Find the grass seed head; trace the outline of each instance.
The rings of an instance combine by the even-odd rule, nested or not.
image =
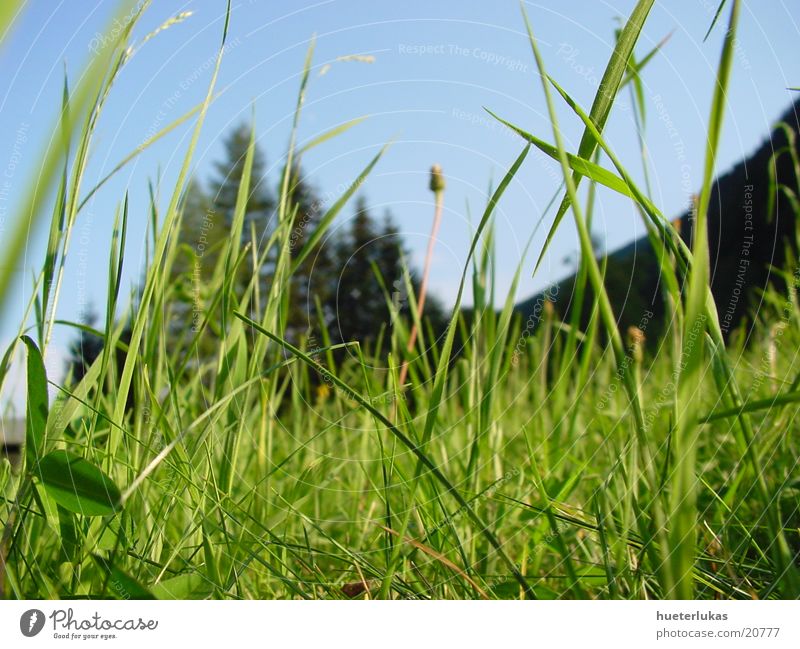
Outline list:
[[[441,166],[438,163],[431,166],[430,175],[430,189],[435,193],[443,192],[445,188],[445,180],[443,175]]]
[[[630,326],[627,331],[628,344],[632,355],[636,363],[641,363],[643,359],[644,342],[647,340],[643,330],[636,326]]]

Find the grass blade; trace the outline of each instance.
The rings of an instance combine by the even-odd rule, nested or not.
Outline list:
[[[27,470],[34,471],[44,451],[49,407],[46,372],[41,353],[32,339],[26,335],[21,338],[28,348],[27,371],[27,409],[25,453]]]
[[[610,114],[612,106],[624,79],[636,43],[655,0],[639,0],[620,34],[602,78],[590,112],[590,118],[600,132],[602,132]],[[551,242],[570,204],[570,197],[566,195],[561,204],[548,234],[534,270],[534,274],[538,269]],[[587,128],[583,133],[576,156],[586,160],[590,160],[598,144],[594,137]],[[574,173],[572,179],[577,189],[582,177],[579,173]]]
[[[60,505],[70,512],[87,516],[103,516],[112,514],[120,508],[120,491],[113,481],[97,467],[80,457],[63,450],[56,450],[43,457],[39,462],[36,473],[50,496]]]

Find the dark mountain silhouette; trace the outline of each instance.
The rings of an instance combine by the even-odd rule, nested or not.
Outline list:
[[[767,140],[751,155],[715,181],[708,212],[708,224],[712,287],[723,332],[727,337],[740,325],[750,326],[760,302],[762,291],[771,285],[785,291],[786,285],[780,271],[786,266],[787,254],[796,255],[798,251],[798,214],[781,186],[787,187],[791,196],[797,195],[799,182],[791,149],[796,157],[800,154],[798,143],[800,104],[799,99],[781,118]],[[621,330],[639,325],[649,312],[648,339],[653,342],[664,327],[664,307],[658,261],[646,236],[608,254],[605,284]],[[525,318],[537,323],[544,301],[551,301],[560,317],[566,319],[573,305],[575,278],[574,274],[517,305],[517,311]],[[688,210],[675,221],[686,244],[691,244],[693,218]],[[591,290],[587,288],[582,316],[585,323],[593,296]]]

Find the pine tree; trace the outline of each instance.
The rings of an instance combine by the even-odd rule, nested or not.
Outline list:
[[[212,210],[221,215],[225,225],[224,229],[227,236],[230,236],[236,204],[244,172],[245,162],[251,134],[251,125],[243,123],[231,131],[224,141],[225,156],[222,160],[214,164],[215,172],[210,183],[210,197]],[[244,212],[244,223],[242,229],[242,245],[252,244],[256,249],[257,257],[261,259],[265,246],[274,227],[276,201],[269,187],[266,171],[266,157],[256,142],[254,150],[250,179],[250,187]],[[254,270],[249,256],[239,268],[236,281],[236,294],[242,294],[252,278]],[[263,296],[266,280],[262,277],[260,282]],[[266,260],[264,265],[268,265],[270,260]]]
[[[317,302],[323,309],[322,320],[327,325],[330,318],[330,304],[335,288],[335,278],[337,270],[336,248],[329,237],[324,236],[301,262],[291,279],[291,291],[286,319],[288,337],[295,340],[304,335],[319,337],[312,332],[317,331],[320,315],[317,311]],[[293,260],[297,259],[318,228],[325,211],[323,202],[318,196],[314,188],[304,177],[302,170],[298,165],[290,176],[290,191],[289,212],[295,216],[289,242],[289,250]]]
[[[178,295],[189,304],[193,301],[199,285],[204,284],[212,275],[214,266],[219,258],[220,250],[226,235],[225,223],[220,214],[214,210],[210,198],[196,179],[190,179],[182,203],[181,210],[182,214],[178,236],[177,254],[172,266],[170,281],[177,289]]]
[[[250,125],[243,123],[231,131],[224,141],[225,155],[223,160],[214,164],[215,174],[210,185],[213,208],[223,214],[229,227],[232,222],[238,195],[243,176],[247,150],[249,145],[251,129]],[[266,158],[256,142],[250,180],[250,189],[245,209],[246,225],[243,232],[248,232],[247,221],[255,221],[260,235],[267,231],[275,208],[275,199],[269,189],[266,177]]]
[[[340,342],[358,341],[364,342],[375,334],[376,319],[375,296],[381,292],[370,262],[375,258],[377,249],[377,233],[363,197],[359,197],[356,208],[356,212],[348,231],[337,244],[337,255],[340,268],[335,299],[335,320],[331,334]]]
[[[384,345],[388,344],[388,329],[393,326],[391,309],[387,303],[386,291],[400,317],[407,321],[411,319],[410,302],[403,273],[404,260],[407,255],[397,228],[390,214],[386,215],[382,227],[377,225],[369,213],[365,200],[359,197],[355,216],[348,231],[337,244],[338,262],[341,268],[334,304],[336,316],[332,331],[339,342],[356,341],[363,343],[376,342],[382,329],[386,330]],[[441,307],[434,299],[426,309],[426,319],[430,319],[436,331],[440,330],[444,319]],[[416,295],[419,289],[418,278],[411,271],[411,283]],[[376,268],[384,286],[376,275]],[[374,350],[377,354],[387,350]]]
[[[410,320],[410,305],[403,276],[404,251],[398,230],[388,213],[382,224],[377,224],[370,214],[365,199],[358,199],[354,218],[343,235],[322,237],[293,273],[285,306],[285,337],[296,342],[308,335],[321,342],[320,324],[327,328],[333,342],[359,341],[365,344],[374,343],[382,329],[392,327],[392,312],[398,312],[406,321]],[[214,165],[215,172],[207,193],[196,179],[189,183],[181,204],[182,216],[178,232],[177,252],[168,283],[172,291],[165,305],[169,318],[170,344],[174,350],[189,345],[215,297],[210,293],[211,279],[229,239],[250,136],[250,126],[240,125],[225,140],[225,158]],[[298,164],[289,178],[289,213],[294,219],[289,241],[289,253],[294,261],[318,229],[326,207]],[[275,223],[275,200],[265,178],[265,156],[256,146],[251,175],[251,189],[246,205],[242,244],[253,243],[261,254]],[[84,335],[71,346],[70,372],[79,379],[102,350],[102,339]],[[261,296],[268,296],[274,258],[266,258],[261,268],[254,269],[249,256],[239,268],[234,287],[235,294],[241,297],[256,272]],[[202,364],[218,352],[220,330],[209,327],[198,340],[193,362]],[[436,301],[429,301],[425,314],[438,331],[444,320]],[[418,292],[418,281],[412,272],[412,287]],[[384,286],[393,304],[393,309],[388,306]],[[383,281],[383,287],[375,274],[376,267]]]

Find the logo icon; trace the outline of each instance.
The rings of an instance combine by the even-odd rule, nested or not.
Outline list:
[[[31,609],[24,612],[20,619],[20,629],[23,635],[27,637],[33,637],[40,633],[44,626],[45,622],[45,616],[43,612],[37,609]]]

